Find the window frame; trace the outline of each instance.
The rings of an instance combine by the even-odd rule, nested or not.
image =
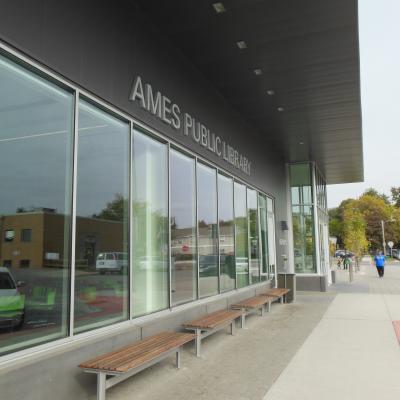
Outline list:
[[[197,217],[197,163],[199,162],[216,170],[217,202],[218,266],[219,275],[218,282],[220,277],[219,230],[218,199],[218,175],[221,174],[233,180],[233,194],[235,182],[245,186],[246,192],[246,210],[247,208],[247,189],[255,190],[257,195],[261,194],[272,201],[275,215],[275,198],[272,194],[253,185],[226,169],[200,155],[154,129],[137,118],[104,100],[28,56],[6,44],[0,39],[0,54],[6,58],[73,95],[72,162],[70,195],[71,217],[70,226],[69,257],[71,262],[69,280],[69,297],[68,301],[69,323],[67,336],[53,341],[33,346],[0,356],[0,365],[27,357],[34,356],[40,352],[49,350],[61,345],[69,345],[76,341],[86,340],[90,337],[95,337],[125,329],[135,321],[140,322],[150,320],[162,315],[168,315],[171,309],[180,309],[188,305],[195,305],[214,297],[228,296],[236,290],[245,290],[251,287],[264,285],[268,282],[272,282],[272,278],[254,283],[241,288],[237,288],[237,279],[235,273],[235,287],[231,289],[222,291],[220,283],[218,283],[218,294],[200,299],[198,295],[196,300],[173,306],[171,300],[171,232],[170,227],[168,240],[169,244],[169,280],[168,284],[169,294],[169,305],[167,309],[136,317],[133,316],[132,297],[133,234],[132,217],[132,209],[128,207],[128,225],[129,261],[128,278],[129,284],[128,319],[114,324],[79,333],[74,333],[74,313],[76,254],[76,216],[77,194],[77,170],[79,103],[81,99],[88,102],[129,125],[130,144],[129,155],[129,204],[132,200],[132,178],[133,130],[137,130],[146,135],[166,144],[168,148],[167,156],[168,162],[168,215],[170,219],[171,204],[170,181],[170,152],[172,148],[195,159],[196,194],[196,221]],[[234,222],[234,250],[236,263],[236,226]],[[235,200],[233,195],[233,212],[235,208]],[[197,274],[198,272],[198,250],[197,252]],[[198,242],[198,226],[196,240]],[[16,238],[14,229],[14,240]],[[235,221],[235,212],[233,214]]]

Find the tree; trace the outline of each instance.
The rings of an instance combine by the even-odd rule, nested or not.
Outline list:
[[[391,205],[386,203],[382,198],[373,196],[368,194],[364,194],[353,204],[361,213],[366,223],[366,235],[371,245],[371,250],[376,250],[382,248],[382,226],[381,221],[387,221],[392,218],[393,208]],[[394,238],[394,233],[393,224],[389,223],[385,225],[385,231],[387,239],[390,238]]]
[[[344,246],[343,237],[343,220],[344,220],[343,216],[344,210],[347,204],[353,202],[355,199],[347,199],[343,200],[339,206],[335,208],[333,208],[328,211],[329,215],[329,235],[337,237],[337,244],[340,248]]]
[[[390,204],[389,198],[390,197],[383,193],[378,193],[378,191],[377,190],[373,188],[368,188],[370,189],[366,189],[362,196],[367,195],[374,197],[375,197],[382,200],[388,205]]]
[[[391,195],[392,203],[393,201],[395,207],[400,208],[400,187],[392,187],[391,190]]]
[[[361,211],[357,209],[357,199],[352,202],[347,204],[344,210],[343,217],[344,217],[343,226],[343,231],[345,248],[355,253],[356,260],[356,265],[358,266],[359,259],[368,248],[368,241],[366,235],[366,222]]]
[[[93,218],[108,220],[116,221],[120,221],[122,222],[127,212],[128,200],[124,198],[122,194],[116,193],[113,201],[107,203],[106,207],[102,210],[101,210],[99,214],[93,214]]]

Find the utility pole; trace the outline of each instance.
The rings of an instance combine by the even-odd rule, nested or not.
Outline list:
[[[384,225],[385,221],[381,220],[382,234],[382,239],[383,251],[385,257],[386,255],[386,249],[385,236]]]

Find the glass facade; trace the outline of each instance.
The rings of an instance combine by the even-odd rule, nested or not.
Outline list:
[[[293,239],[294,247],[294,261],[296,273],[316,273],[315,251],[314,246],[313,202],[311,166],[308,162],[304,164],[294,164],[290,165],[290,179],[292,206]]]
[[[195,159],[172,149],[170,153],[170,174],[171,208],[170,215],[171,237],[171,280],[172,306],[197,299],[197,231],[196,208],[196,196],[195,189],[196,185],[195,168]]]
[[[0,227],[1,231],[0,274],[0,353],[6,353],[66,336],[68,332],[69,286],[70,265],[71,227],[72,152],[74,117],[74,95],[0,55],[0,184],[2,188],[0,198]],[[30,236],[25,233],[30,229]],[[18,334],[11,333],[18,330]]]
[[[326,194],[326,185],[321,173],[312,163],[303,163],[299,164],[293,164],[289,166],[291,194],[294,252],[295,273],[317,273],[317,263],[319,263],[319,271],[326,271],[326,264],[330,262],[327,250],[328,233],[327,228],[328,224]]]
[[[268,240],[268,231],[267,208],[267,199],[263,194],[258,194],[258,202],[260,225],[260,235],[261,253],[260,266],[261,266],[260,271],[260,279],[263,281],[268,280],[269,274],[269,263]]]
[[[220,284],[221,291],[227,291],[235,288],[236,279],[235,256],[235,229],[234,218],[233,195],[233,179],[221,174],[218,174],[218,206],[219,228],[219,240]]]
[[[199,297],[204,297],[219,293],[218,255],[218,232],[217,209],[217,173],[216,169],[197,163],[197,170],[198,222],[198,240],[199,262]]]
[[[235,224],[236,266],[236,275],[237,287],[240,288],[249,285],[249,259],[248,255],[249,251],[249,245],[247,209],[247,205],[246,186],[236,182],[234,184],[234,202]]]
[[[129,123],[120,120],[84,100],[79,101],[78,131],[77,176],[76,215],[75,270],[74,329],[78,332],[117,322],[128,318],[128,283],[129,261],[128,245],[129,197],[129,162],[130,134]]]
[[[133,120],[88,97],[81,96],[74,88],[44,77],[44,73],[0,55],[0,181],[3,187],[0,197],[0,355],[120,322],[178,305],[273,278],[275,265],[275,225],[272,199],[193,156],[175,148],[167,141],[139,130]]]
[[[247,200],[249,232],[249,275],[250,283],[256,283],[260,281],[260,247],[259,232],[258,209],[258,199],[257,192],[252,189],[247,189]]]
[[[133,315],[137,316],[146,314],[169,307],[169,232],[168,209],[168,145],[145,135],[134,129],[133,136],[133,158],[132,197],[133,209],[132,214],[133,242],[132,301]]]

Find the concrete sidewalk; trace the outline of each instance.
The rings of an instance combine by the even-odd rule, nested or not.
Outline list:
[[[190,399],[213,400],[261,400],[319,322],[336,294],[311,292],[299,294],[295,304],[273,304],[271,312],[262,317],[255,315],[246,318],[247,329],[237,329],[236,336],[231,336],[221,331],[209,337],[202,342],[202,358],[195,358],[193,344],[186,345],[183,354],[183,369],[175,370],[173,357],[148,369],[107,391],[107,400],[186,400]]]
[[[356,274],[354,283],[349,284],[347,272],[338,270],[338,283],[326,293],[312,292],[298,292],[296,304],[274,304],[271,312],[263,318],[255,315],[248,318],[246,330],[237,329],[237,336],[231,336],[222,331],[204,340],[203,358],[195,358],[193,344],[186,346],[183,355],[183,367],[179,372],[173,367],[173,359],[164,361],[118,385],[107,392],[107,400],[185,400],[189,399],[214,400],[344,400],[393,399],[400,398],[400,349],[392,324],[392,320],[400,319],[400,263],[387,266],[385,278],[379,279],[374,268],[368,262],[362,264],[360,272]]]
[[[387,266],[385,278],[379,280],[374,267],[364,261],[352,284],[347,283],[347,271],[338,271],[339,284],[335,286],[339,292],[323,317],[264,398],[266,400],[308,400],[327,399],[344,400],[393,399],[400,398],[400,347],[391,321],[400,319],[400,294],[396,294],[400,288],[400,266],[396,264]]]

